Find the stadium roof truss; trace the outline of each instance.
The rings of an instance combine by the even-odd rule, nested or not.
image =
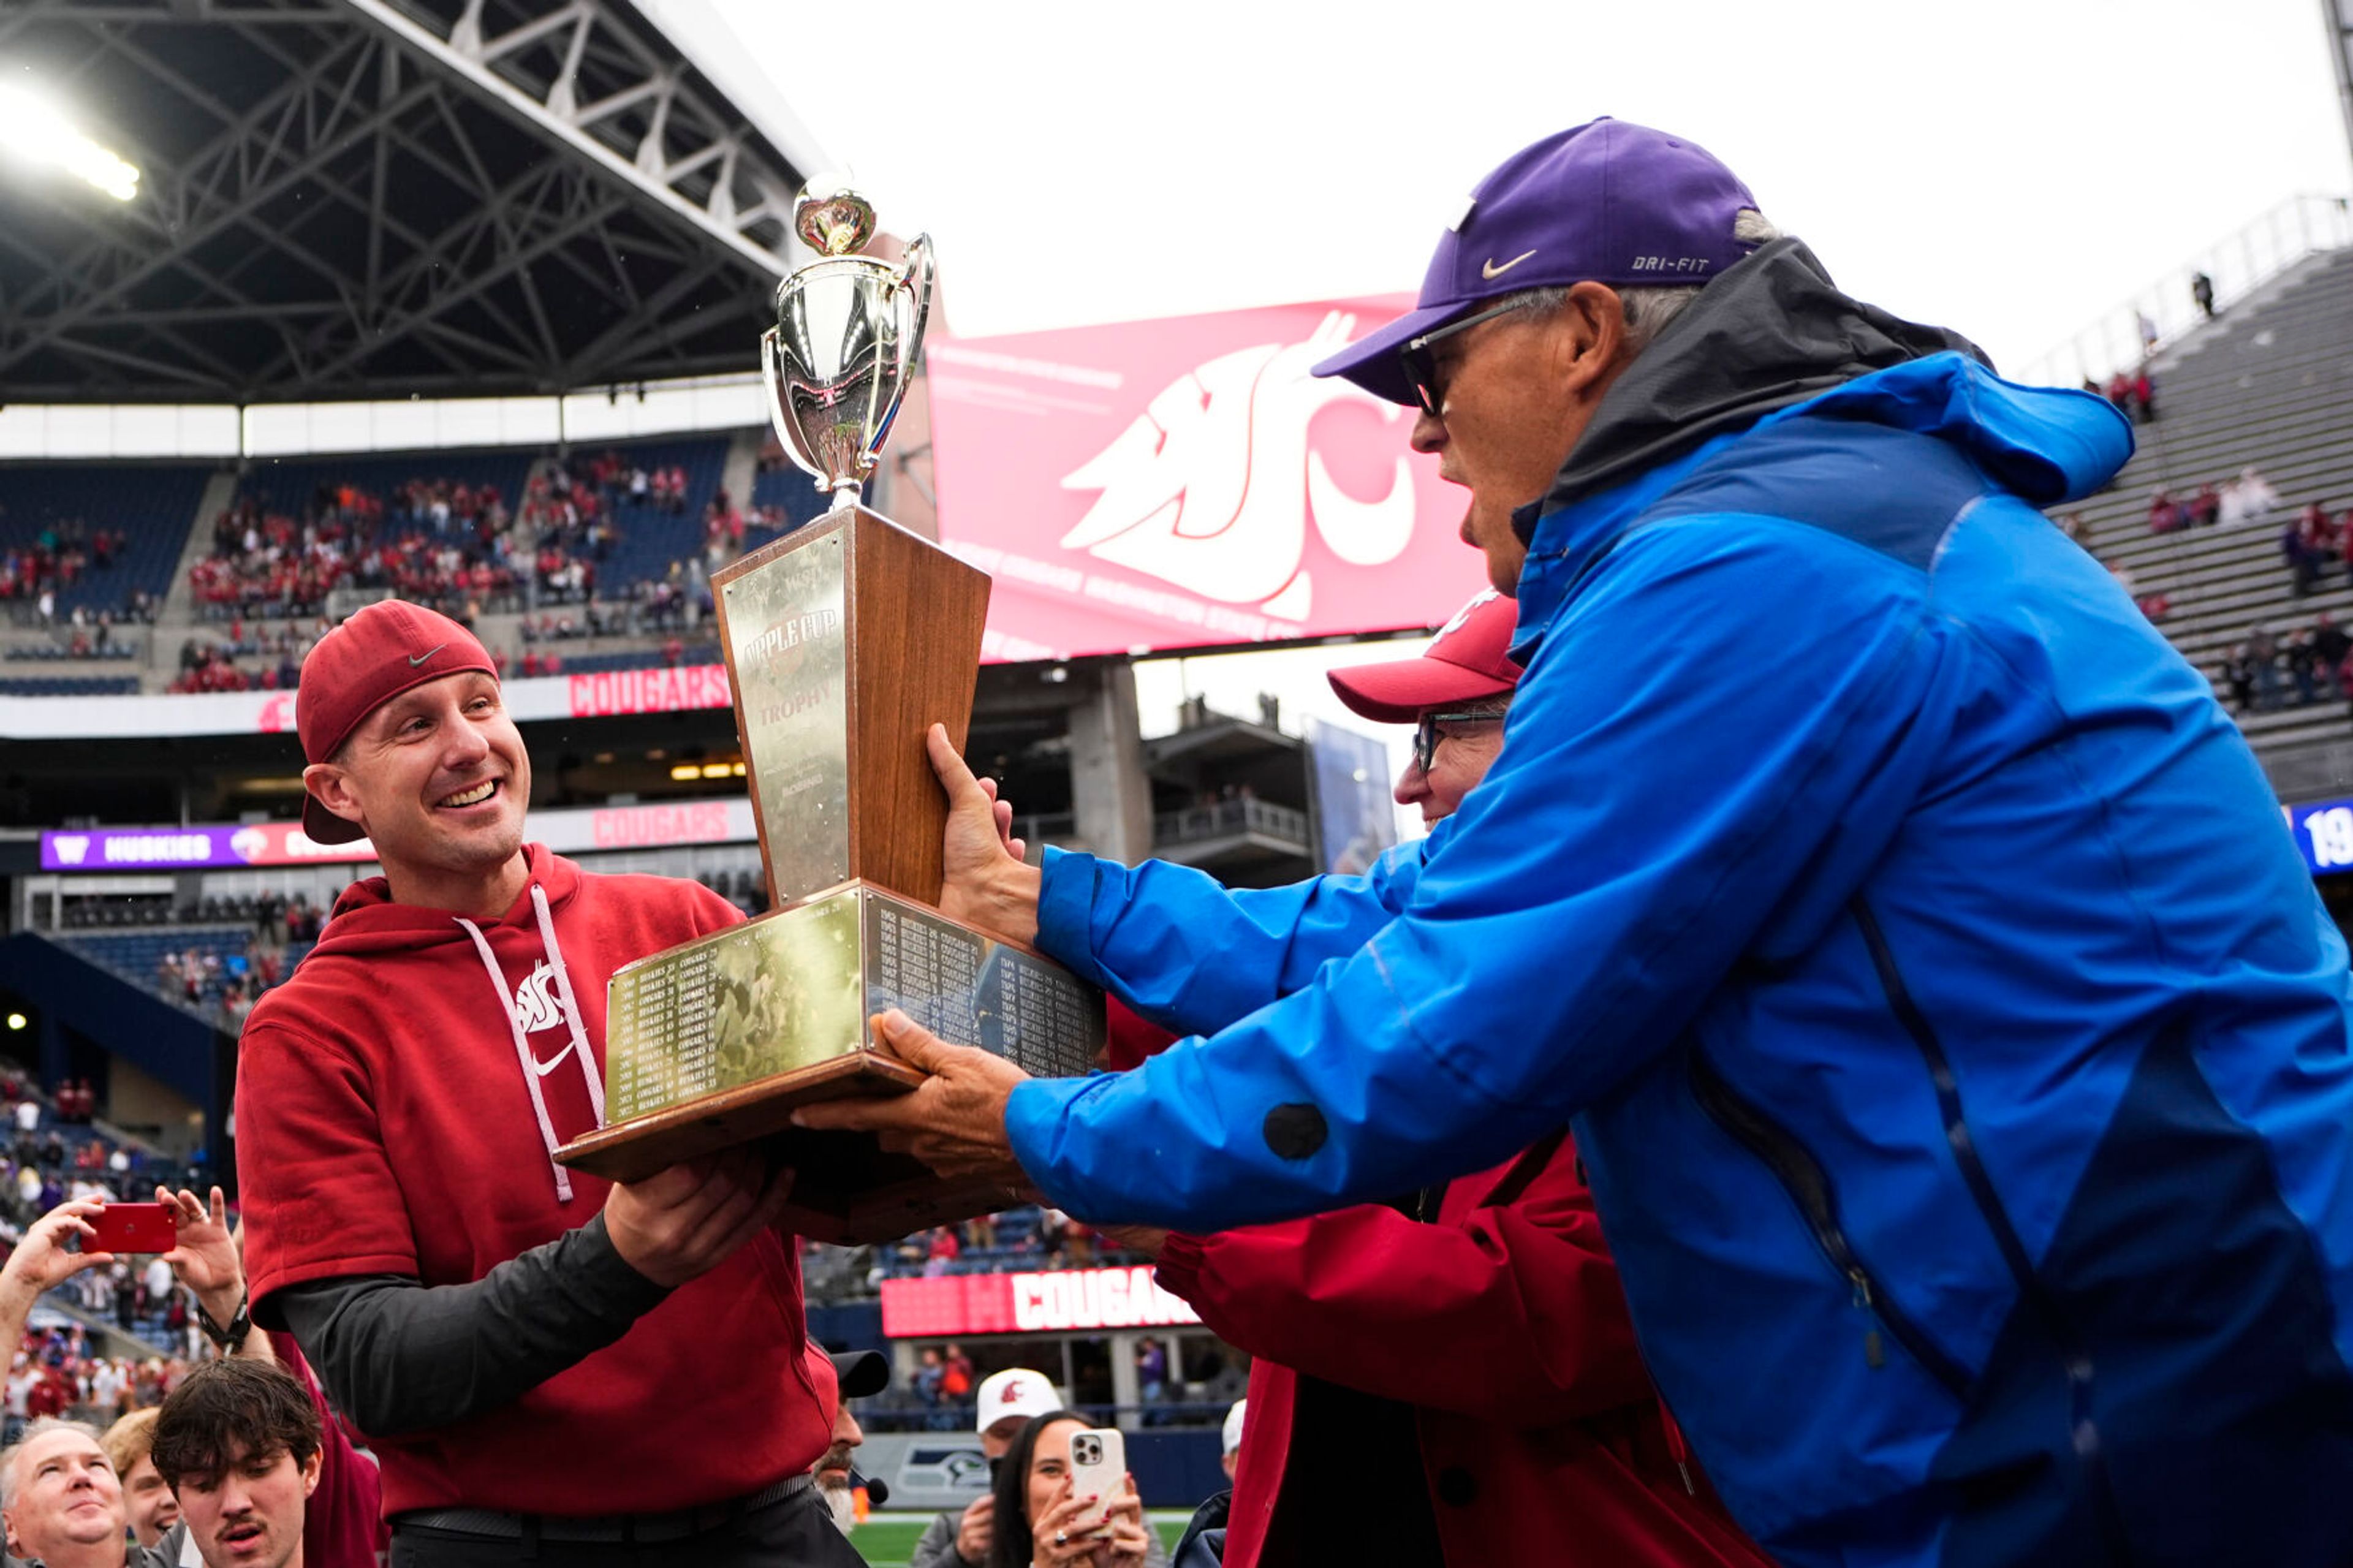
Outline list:
[[[0,164],[0,402],[252,402],[365,397],[537,395],[750,369],[775,280],[786,268],[791,201],[804,176],[625,0],[10,0],[0,7],[0,78],[43,89],[73,104],[84,131],[142,169],[141,191],[128,203]]]

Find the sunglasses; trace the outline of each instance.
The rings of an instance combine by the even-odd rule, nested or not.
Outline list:
[[[1441,724],[1499,723],[1504,721],[1504,715],[1488,711],[1458,710],[1426,712],[1419,718],[1413,742],[1412,758],[1417,770],[1425,774],[1430,771],[1438,745],[1445,737],[1439,733],[1438,726]]]
[[[1436,417],[1441,415],[1442,399],[1432,345],[1497,317],[1527,308],[1527,300],[1514,300],[1472,315],[1408,341],[1398,350],[1406,376],[1423,411]]]

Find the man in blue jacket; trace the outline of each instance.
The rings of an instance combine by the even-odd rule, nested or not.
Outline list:
[[[2038,510],[2097,491],[2130,455],[2128,426],[2096,397],[2000,382],[1968,342],[1847,298],[1797,241],[1769,237],[1744,185],[1691,143],[1606,119],[1536,143],[1495,171],[1439,246],[1417,310],[1320,367],[1422,410],[1414,439],[1472,493],[1463,533],[1517,596],[1523,678],[1498,763],[1464,810],[1440,826],[1398,915],[1285,998],[1121,1076],[1038,1082],[888,1019],[885,1037],[938,1076],[893,1106],[813,1109],[811,1122],[874,1126],[944,1168],[1001,1173],[1086,1218],[1213,1229],[1398,1191],[1490,1163],[1570,1116],[1657,1382],[1736,1516],[1778,1558],[1805,1564],[2340,1563],[2353,1559],[2353,1075],[2347,959],[2253,756],[2199,676]],[[1050,850],[1033,869],[996,849],[986,794],[949,760],[961,827],[948,905],[1098,975],[1119,972],[1123,869]]]

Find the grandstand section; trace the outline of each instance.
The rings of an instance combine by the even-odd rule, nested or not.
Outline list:
[[[0,465],[0,602],[16,624],[71,622],[75,613],[120,620],[148,620],[166,594],[209,473],[204,466],[108,463],[87,465]]]
[[[2328,566],[2309,592],[2299,595],[2282,537],[2313,501],[2333,520],[2353,506],[2353,250],[2334,250],[2300,261],[2211,321],[2189,331],[2149,362],[2157,416],[2136,426],[2139,450],[2111,489],[2076,508],[2083,542],[2156,611],[2168,637],[2232,699],[2229,663],[2254,642],[2271,645],[2257,701],[2238,718],[2283,796],[2292,799],[2353,784],[2353,724],[2333,668],[2304,703],[2284,657],[2295,635],[2326,611],[2339,624],[2353,620],[2353,590],[2340,563]],[[2183,504],[2210,484],[2221,500],[2261,500],[2246,484],[2251,469],[2277,499],[2254,513],[2246,503],[2223,507],[2224,521],[2152,532],[2152,503],[2158,492]]]
[[[555,449],[541,447],[267,458],[216,471],[192,465],[18,464],[0,469],[0,695],[110,695],[142,690],[216,691],[287,686],[322,624],[392,592],[472,621],[489,647],[526,673],[589,672],[713,663],[707,574],[720,563],[818,515],[827,500],[798,474],[762,476],[776,501],[746,509],[761,458],[763,433],[744,430]]]

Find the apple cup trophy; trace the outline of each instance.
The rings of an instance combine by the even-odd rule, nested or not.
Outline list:
[[[860,504],[916,363],[934,279],[929,239],[918,237],[899,267],[859,253],[875,232],[872,206],[847,187],[812,185],[796,206],[796,229],[819,256],[782,280],[760,358],[776,427],[786,449],[839,503],[829,514],[712,574],[718,616],[774,913],[625,966],[607,986],[607,1125],[558,1151],[565,1163],[617,1180],[637,1180],[681,1159],[754,1142],[797,1171],[788,1220],[799,1233],[839,1243],[881,1240],[1002,1206],[1000,1187],[940,1179],[910,1157],[883,1152],[870,1135],[792,1129],[790,1111],[815,1100],[904,1092],[923,1076],[873,1045],[868,1016],[895,1005],[944,1038],[988,1049],[1040,1076],[1087,1073],[1104,1044],[1102,994],[1050,961],[939,914],[945,801],[924,752],[927,726],[940,721],[960,750],[965,742],[988,594],[987,576]]]

